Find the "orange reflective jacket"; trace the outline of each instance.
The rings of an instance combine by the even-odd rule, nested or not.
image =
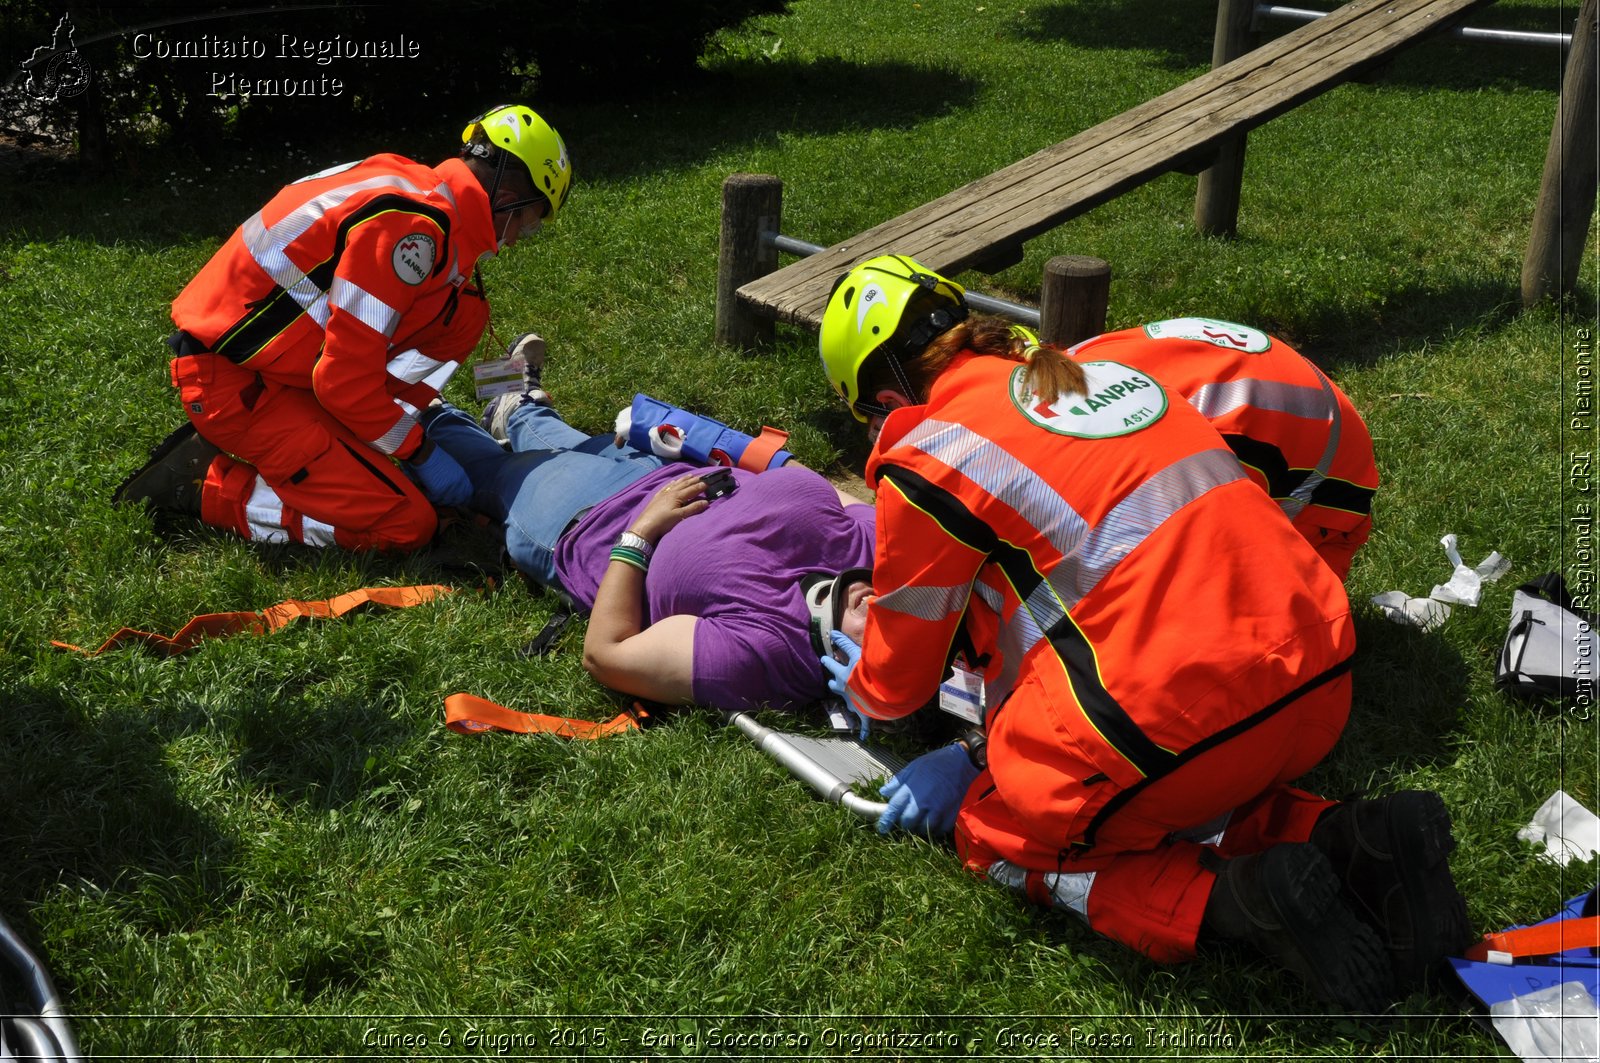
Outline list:
[[[312,389],[321,405],[377,450],[404,459],[422,443],[416,418],[475,347],[487,323],[487,303],[469,281],[480,258],[495,251],[492,215],[486,194],[463,162],[450,160],[433,169],[395,155],[381,155],[301,179],[282,190],[234,233],[177,298],[171,311],[174,322],[208,349],[277,382]]]
[[[1379,479],[1369,430],[1348,397],[1308,360],[1283,341],[1246,326],[1203,318],[1182,318],[1113,332],[1081,342],[1070,351],[1079,360],[1113,359],[1148,373],[1204,414],[1236,453],[1252,480],[1262,487],[1315,546],[1320,529],[1365,535]]]
[[[1109,793],[1167,773],[1184,753],[1251,719],[1308,683],[1343,668],[1355,643],[1342,584],[1251,482],[1206,420],[1142,372],[1112,361],[1085,361],[1088,394],[1044,397],[1027,392],[1023,365],[1003,359],[962,354],[934,383],[926,406],[897,410],[887,418],[866,474],[877,490],[876,591],[849,693],[871,715],[890,719],[921,707],[935,693],[963,616],[985,666],[989,766],[1008,804],[1019,794],[1054,837],[1074,838]]]

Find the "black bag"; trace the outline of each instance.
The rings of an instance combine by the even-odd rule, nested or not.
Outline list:
[[[1600,669],[1600,643],[1595,630],[1595,614],[1575,609],[1561,574],[1553,572],[1518,587],[1513,594],[1510,623],[1496,671],[1496,684],[1509,692],[1524,697],[1574,697],[1588,704],[1595,698],[1597,673]]]

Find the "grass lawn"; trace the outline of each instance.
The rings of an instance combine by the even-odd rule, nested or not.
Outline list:
[[[141,512],[112,508],[110,491],[181,418],[166,376],[169,301],[231,230],[285,181],[376,149],[443,159],[463,118],[423,99],[401,122],[199,157],[181,146],[106,179],[35,167],[0,178],[0,701],[11,736],[0,753],[0,908],[42,955],[68,1000],[86,1053],[107,1058],[705,1056],[852,1057],[1490,1058],[1499,1047],[1447,994],[1413,996],[1383,1018],[1334,1015],[1264,964],[1238,958],[1161,968],[1096,937],[1070,915],[1032,911],[963,872],[947,848],[877,834],[806,790],[708,713],[690,712],[651,732],[590,743],[446,731],[441,698],[463,689],[521,708],[606,720],[619,702],[581,672],[577,623],[548,660],[518,658],[556,603],[514,581],[489,587],[426,561],[249,545],[193,524],[162,532]],[[1368,417],[1383,477],[1375,533],[1348,581],[1361,635],[1352,719],[1340,747],[1305,783],[1331,795],[1422,786],[1446,796],[1461,844],[1452,865],[1479,930],[1543,917],[1594,882],[1595,864],[1545,864],[1515,831],[1557,787],[1598,808],[1596,724],[1578,707],[1533,709],[1495,692],[1491,677],[1515,584],[1553,569],[1593,576],[1592,546],[1569,519],[1595,498],[1581,465],[1597,439],[1568,425],[1596,323],[1593,245],[1575,300],[1518,312],[1518,278],[1560,82],[1554,51],[1439,42],[1406,53],[1375,81],[1342,87],[1251,134],[1238,240],[1201,240],[1190,224],[1195,179],[1171,174],[1029,243],[1024,262],[970,286],[1033,301],[1046,258],[1096,254],[1114,266],[1110,327],[1193,313],[1251,323],[1286,338],[1331,371]],[[746,427],[777,424],[812,467],[860,471],[865,441],[823,388],[812,334],[781,328],[775,350],[748,357],[711,344],[720,183],[730,172],[772,172],[785,180],[784,233],[822,245],[837,241],[1165,91],[1207,69],[1214,4],[1200,0],[798,0],[711,43],[699,84],[628,103],[544,108],[572,149],[578,185],[561,220],[485,269],[500,338],[534,327],[551,342],[546,384],[574,424],[600,430],[638,389]],[[92,658],[51,650],[52,638],[93,647],[122,624],[171,633],[194,615],[330,596],[361,585],[446,582],[462,589],[432,604],[213,642],[174,660],[129,648]],[[1512,573],[1431,634],[1391,624],[1367,600],[1390,588],[1422,596],[1450,573],[1438,538],[1454,531],[1469,564],[1499,549]],[[1474,23],[1550,31],[1570,27],[1576,3],[1503,0]],[[470,372],[446,394],[470,405]]]

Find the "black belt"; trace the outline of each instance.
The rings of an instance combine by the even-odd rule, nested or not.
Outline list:
[[[167,338],[166,343],[178,358],[203,353],[209,353],[209,349],[206,345],[184,330],[179,330]]]
[[[582,519],[589,514],[594,507],[591,505],[584,507],[577,511],[564,527],[558,538],[558,540],[573,531]]]

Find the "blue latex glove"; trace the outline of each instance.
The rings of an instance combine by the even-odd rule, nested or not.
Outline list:
[[[858,663],[861,651],[859,645],[841,632],[835,631],[830,634],[833,645],[845,656],[846,660],[842,662],[830,655],[821,657],[821,664],[829,675],[828,688],[842,700],[844,708],[848,714],[854,717],[858,725],[858,738],[864,742],[868,736],[870,719],[847,687],[848,678]]]
[[[931,837],[948,835],[953,831],[956,816],[966,791],[979,774],[961,744],[951,744],[918,757],[883,785],[878,792],[890,802],[875,825],[879,833],[886,834],[897,827]]]
[[[465,506],[472,496],[473,486],[464,469],[451,455],[442,448],[434,445],[422,461],[408,461],[407,465],[424,493],[435,505],[455,507]]]

